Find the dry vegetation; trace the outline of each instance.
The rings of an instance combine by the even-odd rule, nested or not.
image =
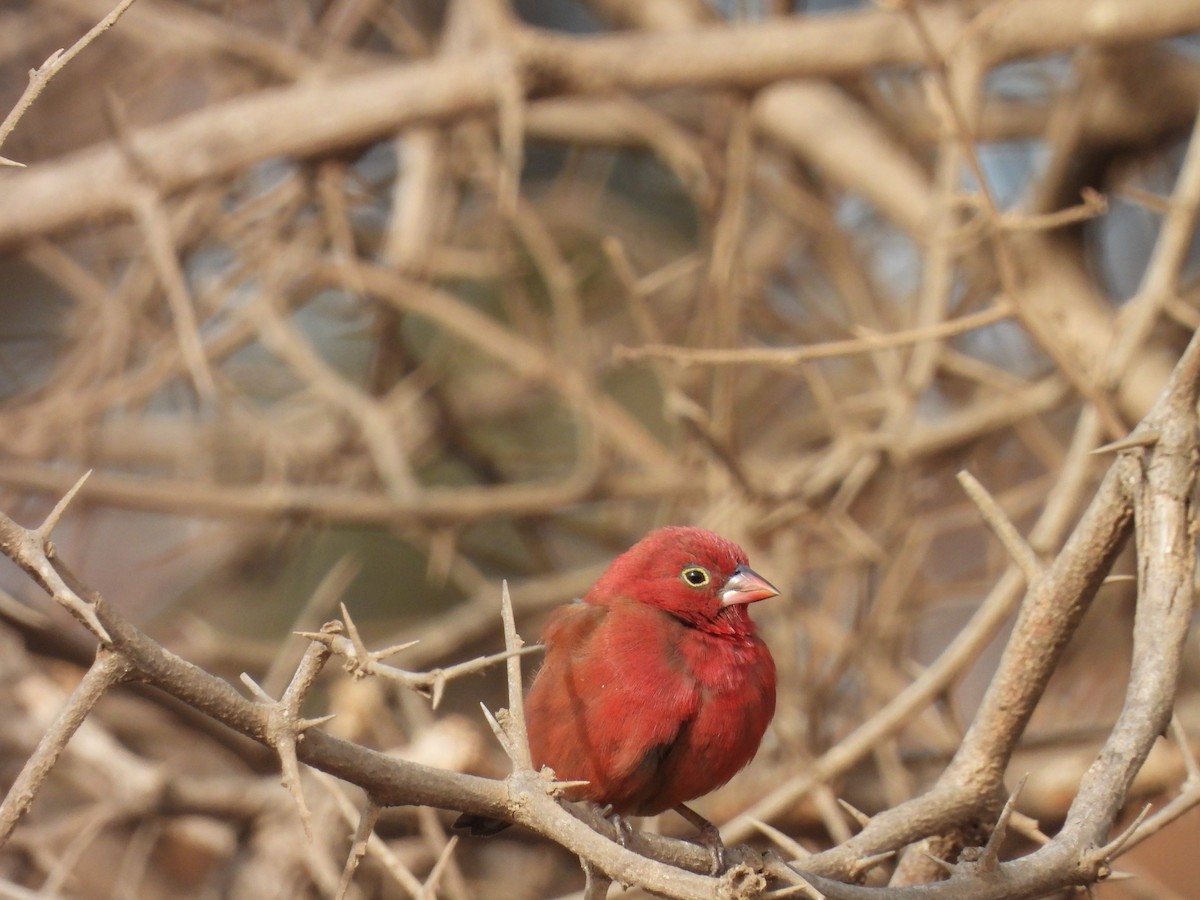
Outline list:
[[[0,593],[0,897],[521,897],[604,896],[610,879],[670,897],[1030,898],[1087,886],[1102,899],[1189,896],[1200,876],[1193,851],[1200,780],[1188,736],[1200,736],[1196,660],[1188,652],[1194,577],[1193,492],[1200,311],[1190,252],[1200,195],[1200,142],[1192,136],[1200,95],[1200,0],[901,0],[806,11],[803,3],[606,0],[579,2],[301,0],[26,0],[0,9],[0,153],[28,167],[0,169],[0,485],[0,550],[11,559]],[[780,666],[780,710],[755,763],[699,807],[721,825],[736,865],[716,882],[683,824],[666,815],[622,847],[589,810],[567,810],[522,766],[519,715],[488,724],[478,707],[512,707],[525,657],[504,657],[500,583],[507,578],[517,630],[531,642],[547,609],[581,593],[609,559],[656,523],[702,523],[739,541],[785,596],[753,611]],[[523,825],[488,841],[451,836],[453,810],[500,816]],[[76,54],[50,55],[121,11],[125,15]]]

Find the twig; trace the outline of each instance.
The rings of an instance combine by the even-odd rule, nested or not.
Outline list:
[[[179,347],[198,397],[206,404],[213,404],[217,398],[217,389],[201,336],[194,302],[178,257],[170,221],[157,190],[150,184],[139,184],[138,188],[131,192],[130,205],[134,219],[140,228],[166,298]]]
[[[524,690],[520,660],[520,653],[524,646],[523,640],[516,631],[515,620],[508,584],[506,580],[502,582],[501,605],[507,660],[508,703],[507,732],[515,755],[514,762],[521,769],[532,769],[524,709]]]
[[[957,478],[964,490],[980,510],[981,515],[1004,545],[1009,554],[1022,570],[1027,583],[1032,583],[1045,571],[1041,561],[1021,536],[1011,521],[979,481],[970,473],[964,470],[958,473]]]
[[[300,632],[311,621],[311,627],[316,627],[334,605],[340,602],[342,597],[361,570],[361,563],[351,554],[347,553],[339,558],[327,571],[293,621],[290,630],[312,639],[321,639],[329,632],[318,632],[316,638],[309,632]],[[298,662],[304,651],[304,645],[293,642],[283,642],[262,679],[263,688],[268,694],[285,690],[285,681]]]
[[[370,675],[386,678],[429,697],[433,708],[437,708],[449,682],[462,676],[478,673],[513,656],[524,656],[542,652],[541,645],[523,646],[513,654],[507,650],[444,667],[437,667],[425,672],[408,671],[384,664],[380,660],[418,645],[416,640],[374,651],[367,650],[355,627],[350,638],[326,630],[322,632],[296,632],[302,637],[322,643],[333,653],[345,657],[347,668],[359,677]],[[350,629],[352,623],[343,607],[343,619]]]
[[[83,598],[68,586],[49,558],[54,548],[42,535],[42,530],[53,526],[55,519],[50,518],[35,530],[25,529],[0,512],[0,552],[18,564],[49,594],[92,632],[104,645],[112,642],[109,634],[101,623],[96,611],[97,597]],[[68,495],[73,497],[82,479]],[[56,508],[50,516],[61,515],[61,511]]]
[[[66,50],[57,50],[36,69],[30,72],[30,82],[12,109],[0,124],[0,147],[5,142],[17,124],[54,76],[87,46],[115,23],[132,4],[135,0],[120,0],[110,13],[98,22],[82,37]],[[0,158],[0,164],[12,166],[23,166],[23,164]]]
[[[864,333],[863,337],[802,347],[718,349],[704,349],[651,344],[638,347],[617,346],[612,353],[617,361],[631,361],[650,358],[662,359],[680,366],[705,365],[760,365],[790,367],[803,362],[871,352],[955,336],[992,325],[1012,317],[1015,310],[1006,302],[1001,302],[986,310],[935,324],[887,334]]]
[[[397,884],[411,896],[418,896],[422,888],[422,884],[379,836],[372,830],[367,831],[367,850]],[[356,810],[343,785],[324,772],[316,772],[316,779],[332,796],[342,818],[346,823],[354,825],[356,833],[361,827],[365,810]],[[368,800],[369,805],[373,802]]]
[[[450,837],[439,855],[422,888],[418,900],[434,900],[437,895],[437,890],[440,880],[450,864],[454,851],[458,845],[459,839],[457,835]]]
[[[377,820],[383,809],[368,799],[360,814],[345,865],[335,895],[335,900],[344,900],[348,892],[359,863],[365,854]]]
[[[312,641],[307,649],[291,681],[278,702],[274,702],[247,674],[243,673],[242,680],[268,708],[267,737],[279,756],[281,763],[283,784],[295,802],[301,823],[310,842],[314,840],[312,816],[304,796],[296,747],[299,739],[304,732],[332,718],[324,717],[314,720],[305,720],[301,714],[302,706],[330,654],[328,647],[322,641]]]
[[[120,654],[101,649],[96,660],[77,686],[54,722],[40,740],[37,747],[22,768],[0,806],[0,847],[7,842],[19,820],[28,810],[69,740],[107,691],[127,677],[133,668]]]
[[[1167,212],[1137,293],[1121,310],[1113,344],[1105,362],[1103,376],[1108,384],[1116,384],[1123,375],[1168,302],[1178,293],[1180,276],[1192,242],[1197,213],[1200,208],[1200,116],[1194,122],[1187,150]]]

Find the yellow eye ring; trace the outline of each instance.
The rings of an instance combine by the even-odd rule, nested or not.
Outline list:
[[[693,565],[683,569],[680,576],[684,583],[691,587],[696,588],[704,587],[710,583],[711,577],[708,571],[702,567]]]

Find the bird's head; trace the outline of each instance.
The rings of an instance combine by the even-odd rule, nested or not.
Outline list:
[[[622,599],[645,603],[662,609],[690,624],[703,629],[737,633],[752,629],[746,608],[747,604],[778,595],[779,591],[750,568],[745,551],[738,545],[712,532],[697,527],[667,527],[653,531],[615,560],[588,593],[588,602],[608,605]]]

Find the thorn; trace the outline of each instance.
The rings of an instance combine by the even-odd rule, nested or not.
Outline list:
[[[432,700],[432,691],[427,687],[423,685],[409,683],[402,680],[401,683],[405,683],[414,693],[421,697]],[[411,673],[403,673],[407,675]]]
[[[577,787],[583,787],[589,785],[591,782],[587,780],[562,781],[555,780],[547,783],[546,787],[547,793],[555,797],[559,797],[568,790]]]
[[[952,875],[956,874],[956,867],[952,864],[935,856],[929,852],[922,851],[923,855],[940,867],[945,870],[948,874]]]
[[[308,640],[320,643],[331,649],[338,635],[322,632],[297,631],[292,633]]]
[[[99,639],[104,644],[111,645],[113,642],[111,637],[99,619],[92,604],[81,599],[79,604],[72,603],[68,604],[68,608],[77,613],[89,628]]]
[[[1139,813],[1132,823],[1111,842],[1100,849],[1099,853],[1101,858],[1106,862],[1116,857],[1133,836],[1136,830],[1146,818],[1153,806],[1148,802]]]
[[[495,717],[485,704],[481,702],[480,705],[486,720],[493,733],[511,761],[513,754],[510,740],[502,727]]]
[[[1107,881],[1122,881],[1134,879],[1140,877],[1135,873],[1113,869],[1105,879]]]
[[[805,859],[813,854],[793,838],[774,826],[759,819],[751,817],[749,820],[751,824],[772,841],[782,850],[790,855],[794,859]]]
[[[338,714],[330,714],[309,719],[301,719],[297,724],[297,731],[302,733],[312,728],[321,726],[336,718]]]
[[[420,640],[412,640],[406,642],[388,647],[371,653],[371,657],[376,660],[382,660],[397,654],[418,644]]]
[[[856,862],[851,866],[852,877],[856,879],[880,864],[891,859],[896,856],[896,851],[890,850],[862,858]],[[943,865],[948,867],[948,871],[953,872],[953,867],[937,858],[931,856],[930,858]]]
[[[439,706],[444,694],[445,687],[447,682],[443,674],[440,672],[434,677],[432,689],[430,693],[431,707],[436,710]]]
[[[803,897],[809,900],[826,900],[826,895],[818,890],[797,874],[796,877],[801,878],[799,882],[769,893],[763,896],[771,898]]]
[[[92,469],[85,472],[56,504],[41,525],[37,528],[36,532],[40,540],[44,543],[49,540],[50,536],[66,509],[92,473]]]
[[[360,665],[365,665],[370,659],[370,653],[366,647],[356,625],[351,618],[345,603],[338,603],[346,629],[347,635],[351,641],[355,650],[355,654]]]
[[[870,822],[871,817],[855,807],[847,801],[839,797],[836,801],[841,808],[851,816],[860,826],[865,828]]]
[[[1090,451],[1090,455],[1100,455],[1119,452],[1128,449],[1153,446],[1160,440],[1160,433],[1156,430],[1151,429],[1140,433],[1136,432],[1122,439],[1105,444]]]
[[[1015,804],[1029,777],[1027,772],[1020,780],[1009,796],[985,845],[982,852],[977,861],[978,868],[984,871],[992,871],[997,867],[999,860],[999,852],[1015,808]]]
[[[22,168],[26,168],[27,164],[23,163],[3,157],[0,157],[0,166],[4,166]]]
[[[270,704],[274,704],[277,701],[272,697],[247,673],[243,672],[239,677],[242,682],[256,699],[262,702]]]
[[[1106,577],[1102,583],[1103,585],[1136,582],[1137,576],[1130,574],[1113,574]]]

